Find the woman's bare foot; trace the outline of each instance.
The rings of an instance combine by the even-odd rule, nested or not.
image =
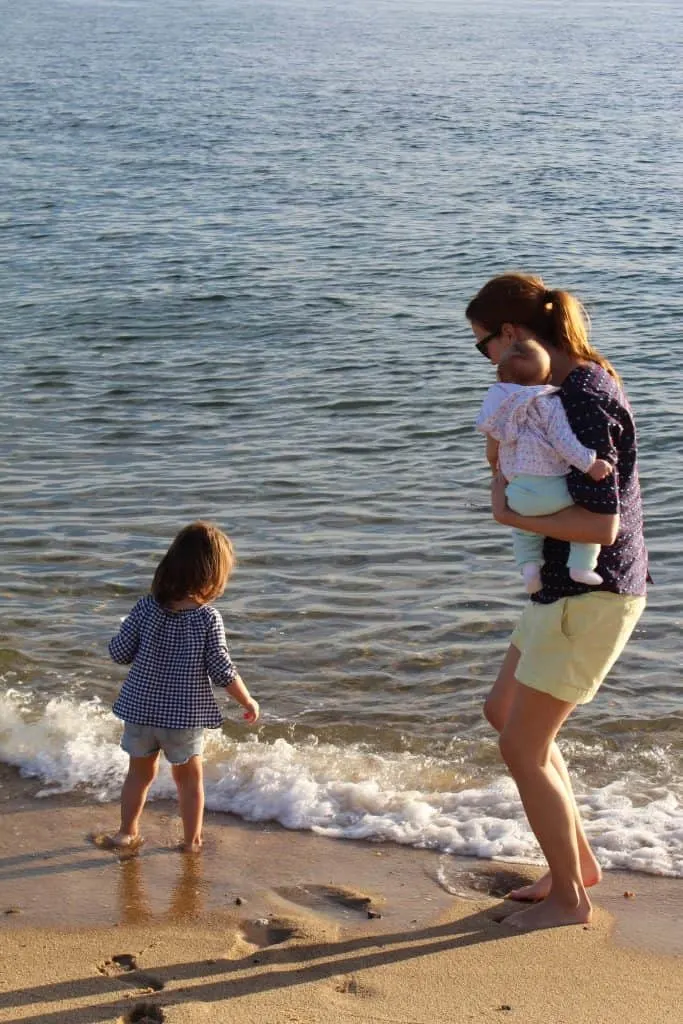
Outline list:
[[[539,902],[547,898],[552,886],[552,874],[548,871],[534,882],[522,887],[510,891],[505,898],[511,900],[523,902]],[[602,879],[602,869],[594,858],[589,862],[582,864],[582,878],[584,887],[589,888],[599,884]]]
[[[585,925],[591,922],[592,910],[590,901],[584,893],[576,906],[569,906],[560,902],[557,898],[552,895],[530,907],[507,916],[503,923],[507,926],[523,932],[541,929],[573,925]]]

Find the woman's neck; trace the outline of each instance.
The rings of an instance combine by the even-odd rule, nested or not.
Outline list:
[[[582,360],[560,350],[548,348],[547,350],[551,360],[551,368],[550,383],[555,386],[561,386],[562,384],[572,371],[583,364]]]

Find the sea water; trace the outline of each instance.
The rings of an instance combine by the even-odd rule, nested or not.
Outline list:
[[[334,836],[386,840],[483,857],[534,859],[540,854],[480,709],[524,602],[506,531],[490,519],[486,462],[472,422],[492,375],[472,344],[463,308],[488,277],[507,269],[527,269],[581,296],[592,317],[594,342],[621,371],[635,412],[652,576],[648,610],[597,699],[571,716],[561,740],[591,839],[604,865],[683,876],[683,732],[681,663],[683,407],[680,363],[683,136],[679,109],[683,11],[676,1],[472,0],[196,0],[3,0],[0,256],[1,425],[0,761],[41,782],[41,795],[78,789],[106,801],[117,799],[126,764],[111,706],[123,676],[105,648],[179,527],[199,516],[217,521],[234,539],[240,566],[220,603],[234,660],[263,709],[258,728],[247,729],[235,704],[206,746],[208,807]],[[174,793],[166,768],[153,793]]]

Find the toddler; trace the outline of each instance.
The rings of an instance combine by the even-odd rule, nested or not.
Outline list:
[[[122,788],[120,830],[103,845],[132,852],[142,843],[138,827],[150,786],[157,774],[161,750],[170,763],[177,791],[186,852],[198,852],[201,847],[204,806],[202,755],[205,728],[219,728],[223,719],[211,686],[222,686],[245,710],[244,718],[252,724],[259,718],[259,706],[249,693],[229,656],[221,614],[209,603],[222,595],[236,560],[230,539],[212,524],[197,521],[181,530],[156,568],[149,595],[139,599],[108,646],[114,662],[132,665],[112,711],[125,722],[121,745],[129,756],[129,769]]]
[[[605,460],[596,458],[596,452],[583,446],[572,431],[556,387],[549,385],[550,359],[545,349],[538,342],[528,340],[513,343],[500,360],[498,367],[499,380],[487,393],[475,425],[487,438],[487,458],[495,472],[498,468],[509,482],[505,492],[509,506],[520,515],[534,516],[551,514],[573,504],[565,479],[571,465],[598,481],[610,474],[614,468]],[[528,593],[533,594],[542,588],[540,569],[543,562],[543,535],[515,529],[513,533],[513,551]],[[604,580],[595,570],[600,550],[599,544],[571,543],[568,561],[569,575],[575,582],[598,587]]]

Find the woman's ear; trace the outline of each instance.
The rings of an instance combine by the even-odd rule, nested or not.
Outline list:
[[[518,339],[518,328],[514,325],[508,322],[506,322],[501,325],[499,336],[500,340],[506,348]]]

